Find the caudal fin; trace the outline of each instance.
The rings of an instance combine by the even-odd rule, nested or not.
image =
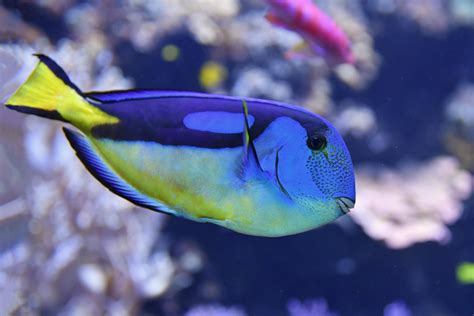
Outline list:
[[[65,73],[53,60],[46,56],[38,54],[39,63],[24,84],[7,100],[6,105],[9,108],[23,113],[32,114],[52,119],[67,121],[60,113],[59,108],[68,101],[68,103],[84,101],[79,90],[70,80]]]
[[[71,123],[84,131],[90,130],[93,126],[101,124],[112,124],[118,122],[118,119],[103,112],[84,98],[80,90],[71,81],[66,74],[63,69],[50,58],[44,55],[38,54],[39,63],[29,77],[6,102],[7,107],[17,111]]]

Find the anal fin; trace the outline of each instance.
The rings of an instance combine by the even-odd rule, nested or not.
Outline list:
[[[143,194],[138,191],[121,178],[99,157],[86,137],[79,133],[67,128],[62,128],[69,142],[76,152],[76,154],[87,169],[97,180],[112,192],[139,206],[160,212],[177,215],[175,211],[171,210],[162,204]]]

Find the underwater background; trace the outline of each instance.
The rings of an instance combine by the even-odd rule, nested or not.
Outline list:
[[[62,65],[75,83],[84,91],[141,88],[196,91],[272,99],[304,106],[332,121],[346,140],[356,169],[357,203],[351,213],[332,224],[300,235],[272,239],[241,235],[213,225],[200,224],[141,209],[105,190],[82,166],[62,134],[60,123],[27,117],[0,107],[0,315],[40,315],[289,316],[370,315],[399,316],[418,315],[445,316],[474,314],[474,200],[472,196],[474,163],[474,0],[315,0],[351,38],[356,64],[330,67],[319,57],[303,60],[286,60],[283,53],[300,40],[297,34],[272,26],[265,20],[266,4],[260,0],[99,0],[95,1],[61,0],[14,1],[4,0],[0,2],[0,104],[24,81],[36,63],[33,53],[45,53]]]

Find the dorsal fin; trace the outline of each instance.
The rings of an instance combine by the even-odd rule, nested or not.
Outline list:
[[[86,137],[81,134],[64,127],[63,130],[69,142],[76,152],[76,154],[87,169],[97,180],[112,192],[139,206],[160,212],[177,215],[175,211],[171,210],[162,204],[139,192],[134,188],[122,179],[99,157]]]

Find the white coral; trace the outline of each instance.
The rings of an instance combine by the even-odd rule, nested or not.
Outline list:
[[[35,63],[34,59],[32,55],[34,52],[28,45],[10,45],[0,44],[0,104],[4,103],[8,98],[26,79],[34,67]]]
[[[378,240],[383,240],[390,248],[404,248],[418,242],[429,241],[448,242],[451,235],[447,225],[454,223],[461,215],[463,207],[462,201],[469,197],[473,188],[472,176],[467,172],[461,169],[457,160],[451,157],[438,157],[428,162],[409,165],[396,169],[383,168],[375,170],[371,168],[362,168],[357,171],[357,199],[356,208],[351,212],[351,216],[364,230],[371,237]]]

